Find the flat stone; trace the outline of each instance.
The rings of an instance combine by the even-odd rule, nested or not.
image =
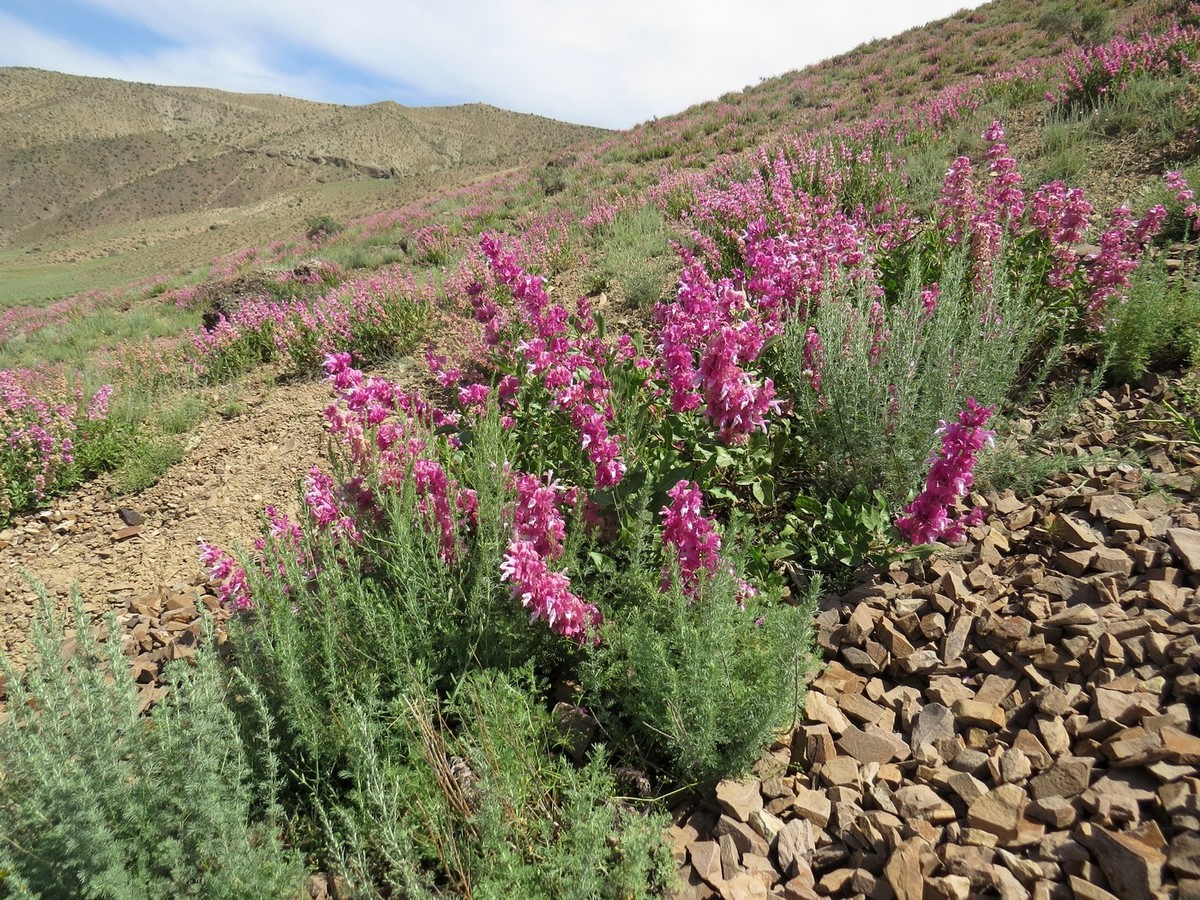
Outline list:
[[[1030,795],[1036,800],[1051,797],[1062,797],[1068,799],[1082,794],[1089,786],[1092,769],[1092,760],[1075,757],[1061,757],[1047,769],[1031,779],[1029,786]]]
[[[1026,793],[1019,787],[1011,784],[1005,784],[986,793],[968,807],[968,821],[971,827],[982,830],[994,835],[1001,840],[1011,840],[1018,836],[1018,824],[1022,817],[1027,801]]]
[[[811,822],[818,828],[823,829],[828,825],[831,813],[832,806],[831,802],[825,793],[801,787],[797,787],[795,798],[792,802],[792,810],[799,816]]]
[[[933,852],[928,843],[920,838],[913,837],[903,841],[896,847],[884,867],[884,874],[894,893],[897,900],[923,900],[924,894],[925,876],[931,873],[936,862]]]
[[[1069,883],[1075,900],[1122,900],[1113,894],[1076,875],[1069,875]]]
[[[883,764],[889,762],[897,756],[896,742],[883,736],[871,734],[851,725],[846,730],[836,742],[838,750],[852,757],[862,764],[873,763]]]
[[[1168,865],[1178,878],[1200,878],[1200,834],[1193,832],[1184,832],[1177,835],[1171,840],[1168,858]]]
[[[831,786],[857,785],[859,781],[859,765],[852,757],[840,756],[826,762],[821,768],[821,776]]]
[[[1175,764],[1196,766],[1200,764],[1200,737],[1182,731],[1176,728],[1162,728],[1160,734],[1166,754],[1165,759]]]
[[[954,820],[956,816],[955,809],[926,784],[915,784],[902,787],[894,792],[893,799],[900,817],[907,820],[919,819],[938,824],[944,824]]]
[[[1194,529],[1177,527],[1167,529],[1167,540],[1177,556],[1190,572],[1200,572],[1200,532]]]
[[[1056,795],[1037,799],[1030,803],[1027,809],[1027,814],[1032,818],[1045,823],[1056,829],[1062,830],[1071,826],[1077,818],[1077,812],[1073,804],[1065,798]]]
[[[810,691],[805,698],[804,711],[806,719],[826,725],[833,735],[841,735],[851,724],[841,710],[825,695],[818,691]]]
[[[916,748],[924,744],[944,740],[953,739],[955,731],[955,721],[951,710],[939,702],[930,702],[923,706],[913,727],[910,738],[912,746]]]
[[[787,878],[796,876],[815,852],[816,836],[811,822],[803,819],[793,819],[784,824],[777,837],[775,847],[781,873]]]
[[[716,790],[716,800],[723,811],[740,822],[748,823],[751,813],[763,810],[763,799],[760,792],[758,779],[727,779],[718,783]]]
[[[720,848],[717,841],[698,841],[688,845],[688,852],[693,868],[700,877],[714,887],[718,887],[723,881],[721,862]]]
[[[1071,515],[1063,514],[1056,517],[1055,521],[1064,540],[1072,546],[1083,549],[1093,548],[1104,543],[1104,539],[1098,532],[1085,522]]]
[[[987,728],[1003,728],[1006,723],[1006,716],[1003,709],[993,704],[974,700],[959,700],[954,703],[952,708],[954,715],[959,722]]]
[[[1154,900],[1161,895],[1163,871],[1167,858],[1163,853],[1129,835],[1102,828],[1094,828],[1092,840],[1092,850],[1111,887],[1122,900]]]
[[[783,827],[783,821],[776,816],[763,809],[753,811],[750,815],[748,823],[755,832],[766,841],[770,843]]]

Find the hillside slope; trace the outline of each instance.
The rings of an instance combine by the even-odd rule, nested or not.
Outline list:
[[[417,177],[433,178],[421,191],[506,168],[531,156],[599,134],[600,130],[479,105],[410,109],[389,101],[352,107],[264,95],[243,95],[201,88],[167,87],[69,75],[26,68],[0,68],[0,249],[23,249],[34,257],[46,243],[70,250],[29,262],[75,262],[128,251],[139,241],[120,241],[150,219],[167,224],[171,216],[194,217],[199,230],[224,224],[212,213],[301,204],[300,197],[329,185],[378,181],[377,190],[355,190],[357,213],[372,208],[369,197],[378,194],[383,209]],[[174,233],[177,229],[165,226],[146,233]]]

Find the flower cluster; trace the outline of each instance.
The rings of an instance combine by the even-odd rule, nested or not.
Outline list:
[[[941,447],[929,461],[930,467],[923,489],[914,501],[905,508],[906,515],[896,521],[897,528],[914,544],[923,544],[941,540],[952,543],[965,539],[965,528],[977,524],[982,518],[982,510],[976,509],[955,519],[950,513],[966,495],[974,481],[973,472],[978,452],[993,441],[994,433],[985,428],[995,409],[981,406],[972,398],[967,399],[967,408],[960,412],[956,422],[948,423],[943,421],[938,431],[942,436]]]
[[[705,416],[716,429],[721,440],[729,444],[744,441],[751,432],[765,429],[766,413],[776,408],[774,385],[770,378],[757,379],[750,371],[762,350],[766,338],[756,310],[752,308],[744,291],[739,290],[728,277],[714,282],[699,260],[682,250],[685,263],[675,303],[660,304],[655,313],[659,323],[659,350],[669,386],[672,410],[683,412],[703,407]]]
[[[95,431],[107,418],[112,385],[103,385],[86,403],[80,388],[69,389],[64,375],[50,376],[31,370],[0,370],[0,519],[43,499],[60,484],[63,476],[70,471],[78,444]]]
[[[596,606],[585,602],[571,592],[569,579],[564,571],[551,571],[546,559],[538,553],[533,542],[528,540],[513,540],[508,545],[501,564],[501,580],[509,582],[515,599],[531,611],[532,619],[544,619],[552,630],[559,634],[579,641],[598,640],[597,628],[602,620]]]
[[[664,545],[672,551],[677,564],[682,588],[687,595],[694,597],[698,590],[702,571],[708,576],[714,575],[723,564],[720,553],[721,538],[715,527],[714,520],[703,515],[700,487],[694,482],[682,479],[668,493],[671,503],[662,509]],[[670,585],[670,566],[664,569],[662,586],[664,590]]]
[[[511,291],[522,324],[529,334],[520,343],[498,346],[497,352],[521,363],[526,376],[537,380],[552,397],[554,406],[566,414],[579,435],[580,445],[594,467],[596,487],[612,488],[623,479],[627,468],[618,439],[610,430],[616,415],[611,396],[611,382],[607,373],[611,353],[599,336],[594,316],[586,298],[580,299],[573,317],[562,304],[550,302],[543,278],[528,273],[519,265],[514,254],[504,250],[494,235],[483,235],[481,245],[496,280]],[[476,304],[477,317],[484,304],[482,300]]]
[[[1140,220],[1135,221],[1130,210],[1124,206],[1117,207],[1111,215],[1109,226],[1099,237],[1099,251],[1090,255],[1085,277],[1088,288],[1087,323],[1092,330],[1103,330],[1105,305],[1123,298],[1122,290],[1129,286],[1131,273],[1139,267],[1143,246],[1159,231],[1166,216],[1166,209],[1159,204],[1146,212]]]
[[[597,629],[602,618],[596,607],[583,601],[571,592],[569,579],[565,571],[553,571],[549,565],[562,556],[565,533],[565,522],[558,508],[559,499],[569,500],[578,494],[574,491],[565,491],[554,479],[547,483],[532,475],[517,473],[513,478],[516,500],[513,511],[512,536],[501,562],[501,579],[510,583],[514,598],[531,611],[533,620],[543,619],[554,632],[579,641],[598,640]]]
[[[210,581],[215,584],[218,600],[224,605],[236,611],[244,611],[253,608],[253,602],[247,582],[247,573],[232,555],[201,539],[198,543],[200,564],[208,570]]]
[[[1084,197],[1083,191],[1078,188],[1069,188],[1061,181],[1054,181],[1039,187],[1031,195],[1029,207],[1029,222],[1049,244],[1052,265],[1047,277],[1047,283],[1054,288],[1067,288],[1078,261],[1073,246],[1082,241],[1094,208]]]
[[[1195,200],[1195,192],[1190,186],[1183,172],[1179,170],[1165,172],[1164,176],[1168,189],[1173,192],[1175,202],[1182,207],[1189,231],[1200,230],[1200,205]]]

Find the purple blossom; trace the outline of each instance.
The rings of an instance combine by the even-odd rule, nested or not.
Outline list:
[[[570,582],[565,571],[552,571],[548,568],[546,560],[537,550],[534,543],[528,540],[514,540],[509,543],[501,563],[501,580],[510,583],[514,598],[531,611],[532,620],[543,619],[554,632],[582,643],[588,640],[599,641],[597,630],[601,620],[600,614],[594,605],[586,603],[570,591]]]
[[[982,407],[972,398],[968,398],[966,410],[960,411],[957,422],[942,422],[937,432],[942,435],[941,447],[929,461],[930,467],[923,490],[905,509],[906,515],[896,521],[897,528],[914,544],[931,543],[940,540],[952,543],[964,540],[966,527],[978,523],[982,511],[974,511],[956,519],[950,513],[966,495],[973,483],[973,472],[978,452],[993,441],[994,433],[985,428],[994,411],[994,407]]]

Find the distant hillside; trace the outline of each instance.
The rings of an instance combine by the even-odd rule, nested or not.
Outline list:
[[[0,68],[0,249],[75,241],[91,230],[144,222],[149,219],[276,204],[321,184],[379,179],[382,194],[413,177],[460,173],[465,178],[510,167],[535,155],[602,133],[597,130],[477,104],[456,107],[408,108],[389,101],[356,107],[312,102],[271,95],[245,95],[200,88],[168,87],[76,76],[25,68]],[[95,256],[84,249],[77,251],[75,259]],[[99,255],[120,251],[121,246],[108,246]]]

